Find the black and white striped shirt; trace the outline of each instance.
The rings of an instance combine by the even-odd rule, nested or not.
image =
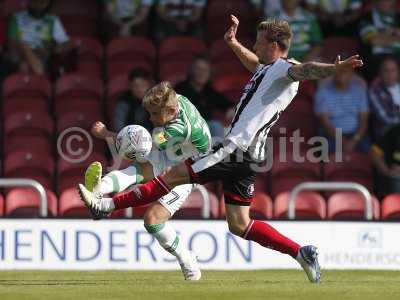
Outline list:
[[[259,65],[256,71],[245,88],[240,101],[236,108],[236,112],[226,139],[230,141],[243,151],[249,151],[252,157],[257,160],[263,160],[266,158],[265,147],[267,136],[270,129],[278,119],[280,114],[290,103],[297,93],[299,83],[295,81],[288,76],[288,69],[295,63],[282,58],[280,58],[273,63],[266,65]]]

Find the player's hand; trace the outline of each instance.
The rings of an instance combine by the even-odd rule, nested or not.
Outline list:
[[[354,55],[342,61],[340,57],[340,55],[339,54],[336,58],[335,63],[336,71],[339,72],[344,71],[348,69],[354,69],[363,66],[363,62],[360,58],[359,60],[359,55]]]
[[[99,121],[97,121],[92,125],[91,132],[95,137],[101,139],[105,139],[108,135],[108,130],[105,124]]]
[[[237,17],[233,15],[230,15],[231,23],[232,23],[230,27],[227,31],[224,36],[225,41],[228,42],[228,43],[233,41],[236,40],[236,35],[239,24],[239,21]]]

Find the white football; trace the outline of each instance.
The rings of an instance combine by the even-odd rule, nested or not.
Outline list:
[[[146,158],[150,152],[152,148],[152,138],[149,132],[143,127],[139,125],[130,125],[123,128],[118,134],[116,140],[116,148],[118,155],[129,160]]]

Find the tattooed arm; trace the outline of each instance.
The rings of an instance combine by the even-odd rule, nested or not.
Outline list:
[[[331,76],[338,72],[351,68],[352,69],[357,68],[362,66],[363,64],[362,60],[358,59],[358,54],[350,57],[343,61],[340,60],[340,56],[337,56],[334,64],[330,64],[315,62],[309,62],[297,65],[292,66],[288,71],[288,76],[295,81],[312,80],[316,80]]]

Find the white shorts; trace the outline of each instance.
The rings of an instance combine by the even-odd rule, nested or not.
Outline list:
[[[194,184],[184,184],[176,187],[168,194],[159,199],[158,202],[165,208],[169,211],[172,217],[178,209],[179,210],[190,194],[194,187]],[[153,168],[154,176],[158,176],[167,168],[175,165],[181,162],[177,161],[173,161],[169,159],[164,151],[160,151],[156,150],[151,152],[147,160],[152,164]]]

